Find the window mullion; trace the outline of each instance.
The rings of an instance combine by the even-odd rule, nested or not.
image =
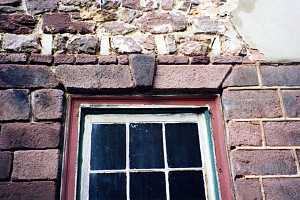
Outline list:
[[[170,200],[169,187],[169,179],[168,181],[169,177],[169,172],[168,168],[169,170],[167,159],[167,149],[166,144],[165,127],[165,123],[162,123],[162,127],[163,143],[163,147],[164,157],[165,173],[166,190],[166,194],[167,200]]]
[[[130,165],[129,148],[129,122],[127,122],[126,125],[126,178],[127,176],[126,183],[126,190],[127,200],[130,200],[130,172],[129,174]]]

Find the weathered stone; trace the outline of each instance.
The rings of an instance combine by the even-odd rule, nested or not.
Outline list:
[[[70,53],[82,53],[91,54],[95,54],[98,47],[98,38],[94,36],[89,35],[86,35],[82,36],[75,36],[69,39],[69,40],[67,43],[67,51]]]
[[[51,64],[53,60],[53,56],[51,55],[47,55],[35,54],[31,54],[31,56],[29,58],[29,62],[32,64],[45,64],[49,65]]]
[[[94,33],[95,28],[95,24],[90,22],[78,21],[73,21],[71,24],[70,28],[69,26],[69,31],[67,32],[74,33],[78,33],[83,34]]]
[[[36,150],[18,151],[14,153],[14,156],[12,178],[14,180],[27,180],[42,179],[53,180],[57,178],[58,173],[59,151],[54,149],[49,150]]]
[[[34,29],[37,22],[36,21],[32,16],[24,14],[15,13],[13,14],[0,14],[0,32],[8,33],[21,34],[27,34],[32,33],[33,29]]]
[[[231,158],[234,176],[241,175],[293,175],[297,174],[297,170],[295,161],[290,150],[238,150],[231,152]]]
[[[291,121],[289,122],[266,122],[263,124],[265,135],[266,140],[266,144],[269,146],[296,146],[300,145],[300,122],[296,121]]]
[[[120,8],[118,11],[118,18],[122,21],[127,22],[125,23],[130,23],[135,19],[139,18],[144,13],[140,12],[142,11],[136,10],[125,8]]]
[[[234,66],[232,71],[229,76],[226,80],[223,85],[223,87],[238,86],[251,86],[258,85],[258,75],[256,70],[256,66],[252,65],[249,65],[245,66]]]
[[[0,152],[0,180],[5,180],[9,179],[11,169],[12,157],[12,153],[10,152]]]
[[[134,39],[130,37],[118,36],[113,36],[111,42],[112,48],[116,50],[117,52],[122,54],[127,53],[140,53],[142,50],[142,48],[136,43]]]
[[[162,0],[161,3],[161,8],[165,10],[172,10],[174,2],[173,0]]]
[[[63,115],[63,104],[64,92],[60,90],[52,89],[41,89],[43,90],[38,90],[33,92],[32,94],[32,98],[33,116],[35,120],[43,120],[48,119],[46,120],[53,119],[61,119]]]
[[[96,8],[97,9],[92,10],[88,10],[84,12],[81,12],[81,17],[84,19],[93,19],[93,21],[98,22],[102,22],[113,21],[117,20],[117,15],[116,10],[110,10],[102,9],[100,10]]]
[[[197,34],[198,33],[216,34],[217,33],[224,33],[226,29],[224,23],[216,20],[213,20],[209,17],[205,16],[203,17],[194,17],[192,20],[192,27],[193,33]]]
[[[239,200],[263,200],[260,184],[259,180],[257,179],[238,179],[234,181],[236,182],[235,183],[236,199]]]
[[[224,112],[227,119],[256,118],[263,118],[261,117],[270,118],[281,117],[282,113],[280,105],[280,101],[277,92],[274,90],[255,90],[233,91],[225,90],[223,93],[223,102]]]
[[[117,64],[117,56],[113,55],[109,55],[105,56],[99,56],[99,60],[98,63],[101,64],[105,65],[108,64]]]
[[[28,120],[30,115],[29,94],[28,96],[29,91],[27,90],[16,90],[11,89],[7,90],[1,90],[0,93],[0,121],[13,120]]]
[[[155,50],[155,41],[153,36],[151,35],[138,35],[133,37],[136,42],[142,49],[142,53],[145,54],[153,54]]]
[[[102,24],[102,26],[106,32],[110,33],[112,35],[124,35],[133,31],[137,29],[136,28],[134,25],[128,24],[124,22],[113,21],[111,22],[106,22]]]
[[[118,57],[117,55],[118,63],[118,64],[123,65],[128,65],[129,61],[128,56],[126,55],[119,55]]]
[[[25,0],[27,9],[30,13],[35,14],[43,13],[43,12],[56,10],[58,6],[58,0],[50,0],[52,1],[46,0]]]
[[[21,0],[1,0],[0,3],[1,7],[3,5],[11,5],[15,6],[20,4],[21,2]]]
[[[126,8],[130,8],[132,9],[139,10],[141,8],[140,1],[141,0],[122,0],[122,6]]]
[[[45,181],[37,181],[33,182],[4,182],[0,183],[0,199],[7,200],[54,200],[56,196],[56,184],[55,182]]]
[[[208,54],[208,45],[206,43],[195,41],[186,41],[188,42],[181,43],[179,47],[179,52],[185,55],[192,56],[204,56]]]
[[[19,11],[21,11],[21,9],[17,7],[7,6],[0,6],[0,13],[13,13]]]
[[[21,35],[9,34],[5,34],[3,38],[2,48],[5,50],[9,51],[18,52],[39,52],[41,47],[40,46],[39,41],[37,36],[33,35]]]
[[[75,65],[76,64],[96,64],[98,63],[98,59],[96,55],[80,54],[79,53],[76,57]]]
[[[300,178],[269,178],[267,179],[263,179],[263,184],[265,195],[267,200],[279,199],[284,200],[295,200],[300,199],[300,195],[299,191],[300,185]]]
[[[155,57],[151,55],[140,55],[136,54],[138,55],[130,55],[129,58],[129,64],[134,81],[135,82],[135,86],[140,87],[151,87],[153,82],[153,78],[155,70]]]
[[[189,58],[185,56],[181,56],[167,55],[158,55],[157,58],[158,64],[188,64],[189,62]]]
[[[200,89],[211,90],[216,91],[221,85],[222,81],[231,68],[230,66],[226,66],[194,65],[175,66],[169,65],[159,65],[157,67],[154,84],[154,89]]]
[[[66,65],[66,66],[60,65],[62,66],[55,67],[55,72],[57,76],[68,90],[78,89],[85,90],[90,90],[113,89],[121,89],[130,88],[134,87],[134,83],[133,83],[129,67],[128,66],[106,65],[100,65],[70,66]]]
[[[8,124],[4,124],[1,131],[0,140],[6,141],[4,143],[0,148],[1,149],[35,149],[54,148],[58,147],[60,138],[61,130],[61,125],[58,123],[10,123]]]
[[[107,9],[107,10],[111,9],[115,9],[119,8],[119,7],[121,4],[121,0],[106,0],[108,1],[101,2],[101,8],[103,9]]]
[[[24,53],[0,53],[0,64],[9,63],[25,63],[27,60],[27,55]]]
[[[191,0],[179,0],[178,2],[177,0],[177,5],[178,9],[186,12],[186,11],[190,10],[191,6]]]
[[[174,35],[169,35],[165,36],[165,41],[167,50],[169,54],[175,53],[177,50],[176,42],[175,39]]]
[[[80,11],[80,7],[79,6],[71,5],[60,5],[58,9],[59,11],[66,12],[71,12]]]
[[[184,15],[178,12],[172,11],[174,12],[167,12],[163,11],[157,12],[159,11],[152,11],[154,12],[149,12],[144,15],[137,20],[136,21],[137,26],[139,26],[141,31],[145,32],[158,33],[164,33],[180,31],[185,30],[187,25],[187,21]]]
[[[54,63],[55,65],[68,64],[74,64],[75,60],[75,56],[73,55],[57,54],[59,55],[55,55],[54,58]]]
[[[239,64],[246,63],[250,63],[252,62],[248,62],[245,57],[240,56],[228,55],[226,56],[216,56],[212,58],[212,63],[215,64]]]
[[[141,6],[144,12],[145,11],[152,11],[158,9],[158,1],[156,0],[143,0],[145,1],[141,1]]]
[[[39,88],[43,87],[48,88],[56,87],[58,85],[58,81],[56,79],[54,75],[51,71],[49,67],[44,66],[24,65],[0,65],[0,88]]]
[[[65,53],[67,49],[66,50],[66,45],[69,38],[68,36],[64,35],[59,35],[54,38],[53,46],[53,50],[57,53]]]
[[[210,60],[208,56],[195,56],[191,58],[191,64],[209,64]]]
[[[65,5],[77,5],[75,6],[84,5],[88,5],[92,2],[89,0],[62,0],[62,3]]]
[[[236,122],[230,121],[228,125],[229,143],[230,146],[260,146],[262,143],[262,139],[261,128],[259,122]]]
[[[283,98],[283,102],[287,116],[290,117],[300,117],[300,90],[283,90],[282,93]]]

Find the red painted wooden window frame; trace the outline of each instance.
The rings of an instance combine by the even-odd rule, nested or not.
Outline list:
[[[145,105],[149,104],[166,105],[183,105],[206,106],[210,107],[213,137],[215,149],[216,162],[218,173],[218,177],[220,188],[221,199],[225,200],[229,200],[233,199],[232,186],[232,180],[230,174],[229,165],[225,141],[225,133],[222,115],[220,96],[215,96],[207,98],[195,97],[165,96],[105,96],[95,97],[73,96],[69,96],[68,101],[67,120],[66,124],[63,165],[61,184],[61,200],[74,200],[76,189],[75,190],[76,182],[77,156],[78,140],[79,113],[81,104],[141,104]]]

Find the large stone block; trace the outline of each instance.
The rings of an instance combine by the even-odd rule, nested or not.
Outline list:
[[[98,38],[95,36],[87,35],[83,35],[85,36],[75,36],[69,39],[69,40],[66,47],[69,54],[70,53],[82,53],[91,54],[95,54],[99,45]]]
[[[296,200],[300,199],[300,194],[299,190],[300,186],[300,178],[270,178],[266,179],[263,179],[263,185],[266,198],[266,200],[280,200]]]
[[[24,53],[0,53],[0,64],[11,63],[26,63],[27,59],[27,55]]]
[[[282,93],[283,98],[283,102],[287,116],[290,117],[300,117],[300,90],[283,90]]]
[[[58,5],[58,0],[50,0],[52,1],[46,0],[26,0],[26,6],[29,13],[36,14],[42,13],[48,11],[53,11],[57,9]]]
[[[114,50],[121,54],[134,53],[141,53],[142,49],[140,45],[131,37],[119,36],[115,36],[111,38],[111,45]]]
[[[263,198],[259,180],[257,179],[236,179],[234,183],[235,185],[236,199],[239,200],[262,200]]]
[[[39,52],[41,48],[38,37],[35,35],[22,35],[10,34],[6,34],[3,36],[3,40],[2,47],[4,50],[15,52],[21,52],[30,53]]]
[[[10,175],[12,159],[13,159],[12,154],[11,152],[0,152],[0,180],[8,180]],[[0,196],[1,198],[1,194]]]
[[[37,22],[32,16],[24,14],[15,13],[13,14],[0,14],[0,32],[8,33],[21,34],[27,34],[32,33],[33,29],[34,29]],[[4,1],[5,2],[8,2],[9,0]],[[0,2],[3,2],[3,1],[1,1]]]
[[[253,86],[258,85],[258,76],[255,65],[248,65],[244,66],[234,66],[232,71],[228,77],[227,78],[223,85],[223,87],[238,86]]]
[[[209,34],[224,33],[226,29],[225,25],[223,22],[216,20],[214,20],[207,16],[203,16],[205,17],[193,17],[192,20],[192,29],[194,34],[202,33]]]

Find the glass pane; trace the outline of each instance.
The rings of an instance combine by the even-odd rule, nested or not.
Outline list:
[[[140,173],[130,173],[130,199],[133,200],[165,200],[166,198],[165,173],[161,172],[145,172]]]
[[[169,180],[170,196],[170,200],[205,200],[205,189],[203,181],[203,176],[201,171],[175,171],[169,173]]]
[[[198,127],[196,123],[177,123],[175,124],[166,124],[165,127],[166,136],[167,154],[167,158],[169,167],[174,168],[199,167],[201,167],[201,156],[200,151],[198,131]]]
[[[145,124],[139,123],[130,124],[130,145],[129,149],[130,153],[130,168],[164,168],[163,146],[162,137],[162,124],[146,123]]]
[[[126,177],[125,173],[112,173],[110,174],[90,174],[89,196],[89,200],[126,200]],[[85,187],[84,185],[81,187]]]
[[[125,124],[93,124],[92,128],[91,149],[91,170],[120,169],[125,169],[126,163],[126,128]]]

